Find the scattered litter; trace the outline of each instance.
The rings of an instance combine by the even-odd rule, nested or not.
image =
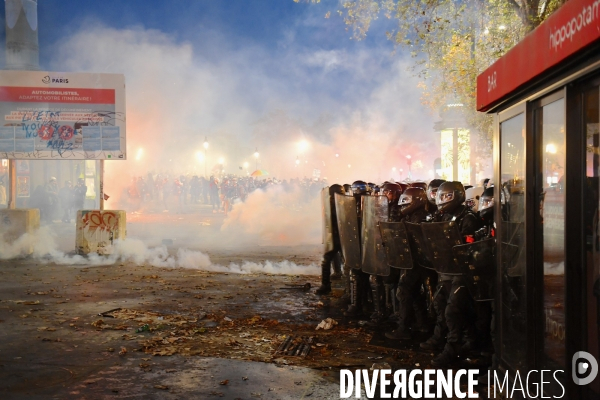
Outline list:
[[[121,351],[120,349],[119,354],[121,356],[125,356],[123,355],[127,354],[127,349],[125,347],[121,347]]]
[[[160,385],[154,385],[154,388],[162,390],[168,390],[169,388],[168,386]]]
[[[232,320],[232,319],[228,317],[224,317],[224,321],[229,322],[233,321]]]
[[[136,333],[146,332],[150,330],[150,328],[148,324],[146,324],[140,327],[136,330]]]
[[[227,385],[229,382],[229,380],[224,380],[219,383],[221,385]]]
[[[244,381],[246,381],[250,378],[246,377],[242,377],[243,382]]]
[[[119,311],[123,308],[116,308],[114,309],[100,313],[97,315],[104,317],[115,318],[115,316],[111,315],[114,312]]]
[[[328,330],[332,329],[334,326],[338,324],[338,322],[331,318],[327,318],[319,323],[315,330],[317,330],[321,329]]]

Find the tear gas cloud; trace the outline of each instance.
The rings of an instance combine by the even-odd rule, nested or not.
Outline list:
[[[413,178],[432,179],[433,160],[439,156],[439,141],[433,129],[434,118],[420,104],[417,82],[406,69],[413,61],[390,53],[390,45],[383,40],[380,46],[355,45],[329,50],[316,46],[308,47],[294,42],[293,26],[283,34],[281,47],[275,52],[250,42],[235,48],[223,34],[210,31],[197,43],[183,42],[166,33],[141,27],[118,29],[88,20],[55,44],[47,68],[58,71],[120,73],[125,74],[128,160],[105,162],[105,191],[111,197],[104,207],[118,209],[133,177],[161,173],[173,176],[211,175],[222,157],[224,173],[244,176],[256,168],[268,171],[270,178],[285,179],[319,176],[329,183],[350,183],[359,179],[378,183],[406,178],[408,170],[406,155],[411,155]],[[236,245],[246,243],[281,245],[319,244],[321,239],[320,203],[317,197],[300,202],[303,194],[275,187],[251,193],[244,203],[235,205],[220,230],[201,225],[161,224],[154,230],[146,228],[137,231],[128,223],[129,237],[137,237],[144,242],[128,240],[118,245],[120,253],[114,258],[167,267],[177,266],[235,270],[240,272],[263,271],[301,271],[293,263],[258,265],[243,263],[233,266],[214,266],[205,254],[210,245]],[[81,259],[60,253],[52,243],[47,243],[35,253],[40,257],[49,255],[58,263],[80,263]],[[180,251],[170,257],[160,245],[161,238],[176,236]],[[3,244],[2,258],[35,240],[26,236],[16,248]],[[202,147],[206,137],[209,149]]]
[[[12,259],[30,254],[35,260],[51,262],[60,265],[72,265],[93,266],[108,265],[118,262],[132,262],[138,265],[146,265],[165,268],[177,268],[198,269],[203,271],[237,273],[241,274],[260,273],[306,275],[317,275],[320,271],[315,264],[305,265],[298,265],[289,261],[274,262],[268,261],[261,263],[244,261],[240,263],[230,263],[226,265],[213,264],[208,255],[199,251],[190,250],[183,248],[179,248],[175,255],[171,255],[165,246],[150,248],[142,241],[138,239],[115,240],[113,254],[109,256],[99,256],[93,253],[85,257],[78,255],[71,255],[58,250],[55,234],[49,226],[43,226],[33,234],[26,233],[15,241],[10,244],[0,239],[0,260]]]
[[[222,157],[226,173],[244,175],[257,167],[269,171],[271,177],[282,179],[311,177],[315,169],[330,182],[348,183],[361,179],[378,183],[391,178],[404,179],[407,172],[406,155],[412,155],[414,176],[429,180],[435,157],[439,156],[438,139],[433,130],[434,117],[428,114],[420,104],[417,83],[406,70],[411,61],[389,54],[389,48],[358,47],[354,49],[325,51],[291,47],[282,55],[274,55],[256,45],[233,50],[224,37],[212,36],[213,47],[200,49],[190,43],[178,43],[173,37],[155,30],[135,29],[119,30],[90,22],[58,44],[51,68],[59,70],[122,73],[126,76],[127,130],[128,161],[106,162],[106,192],[117,196],[132,176],[145,176],[149,171],[197,175],[210,174]],[[325,86],[329,92],[315,92],[314,86]],[[218,52],[207,59],[201,50]],[[210,144],[205,157],[203,145],[205,137]],[[333,81],[341,76],[348,77],[348,81]],[[259,153],[258,163],[253,156],[256,149]]]

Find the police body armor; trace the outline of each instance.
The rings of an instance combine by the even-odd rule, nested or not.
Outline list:
[[[402,222],[380,222],[380,228],[389,267],[403,269],[413,269],[413,260],[409,238],[409,236],[405,224]]]
[[[453,275],[462,275],[466,272],[462,265],[458,264],[454,256],[453,247],[459,245],[463,244],[460,232],[455,221],[448,221],[446,222],[440,222],[421,224],[421,228],[423,233],[426,249],[434,269],[440,274]]]
[[[382,276],[389,276],[390,271],[385,250],[383,246],[383,242],[379,224],[387,221],[388,215],[388,200],[386,196],[361,196],[362,204],[362,248],[361,255],[362,253],[361,263],[363,272],[373,275]]]
[[[480,241],[456,246],[452,249],[455,257],[458,262],[466,272],[468,288],[475,301],[486,301],[493,300],[494,289],[496,278],[495,245],[495,238],[490,238]]]
[[[361,251],[356,200],[354,196],[345,196],[335,192],[335,205],[337,218],[337,222],[342,252],[346,266],[353,269],[361,269],[362,264],[361,259]]]

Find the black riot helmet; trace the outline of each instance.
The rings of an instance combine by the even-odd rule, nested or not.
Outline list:
[[[353,182],[351,186],[352,194],[355,195],[366,195],[370,194],[370,188],[367,184],[366,182],[358,180],[358,181]]]
[[[479,213],[481,218],[486,219],[492,219],[494,210],[494,186],[488,186],[484,191],[481,196],[479,204]]]
[[[349,184],[344,184],[343,187],[344,192],[346,192],[343,194],[350,195],[352,191],[351,185]]]
[[[410,187],[415,187],[422,188],[425,192],[427,189],[427,184],[425,182],[417,181],[416,182],[412,182],[410,185]]]
[[[373,195],[380,195],[380,187],[377,185],[373,183],[368,183],[368,185],[370,188]]]
[[[427,202],[427,198],[425,190],[421,188],[417,187],[408,187],[401,195],[398,203],[401,208],[401,213],[404,215],[408,215],[422,208],[424,208]]]
[[[337,184],[332,184],[329,188],[329,193],[332,198],[333,198],[334,194],[337,193],[344,195],[345,193],[344,189],[341,185]]]
[[[433,205],[437,204],[436,203],[436,197],[437,191],[440,185],[446,181],[442,179],[432,179],[434,180],[430,181],[427,187],[427,198],[429,202]]]
[[[403,188],[399,185],[395,183],[392,183],[388,182],[383,185],[382,190],[384,196],[387,196],[390,204],[397,204],[400,196],[403,192]]]
[[[448,181],[441,184],[437,190],[436,199],[436,204],[440,212],[445,213],[450,213],[457,209],[465,200],[465,191],[461,182],[455,181]]]

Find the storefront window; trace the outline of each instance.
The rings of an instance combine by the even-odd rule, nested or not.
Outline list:
[[[501,247],[502,299],[502,328],[501,343],[503,357],[515,370],[526,365],[527,343],[527,333],[526,268],[525,214],[525,119],[524,114],[520,114],[500,123],[500,151],[501,157],[500,180],[502,228],[500,232]]]
[[[565,346],[565,228],[565,196],[567,183],[565,179],[566,144],[564,99],[560,99],[535,110],[534,117],[537,138],[541,139],[539,150],[539,167],[542,180],[540,199],[540,226],[542,246],[543,276],[543,293],[544,333],[542,368],[552,370],[565,370],[566,365],[565,360],[566,355]]]

